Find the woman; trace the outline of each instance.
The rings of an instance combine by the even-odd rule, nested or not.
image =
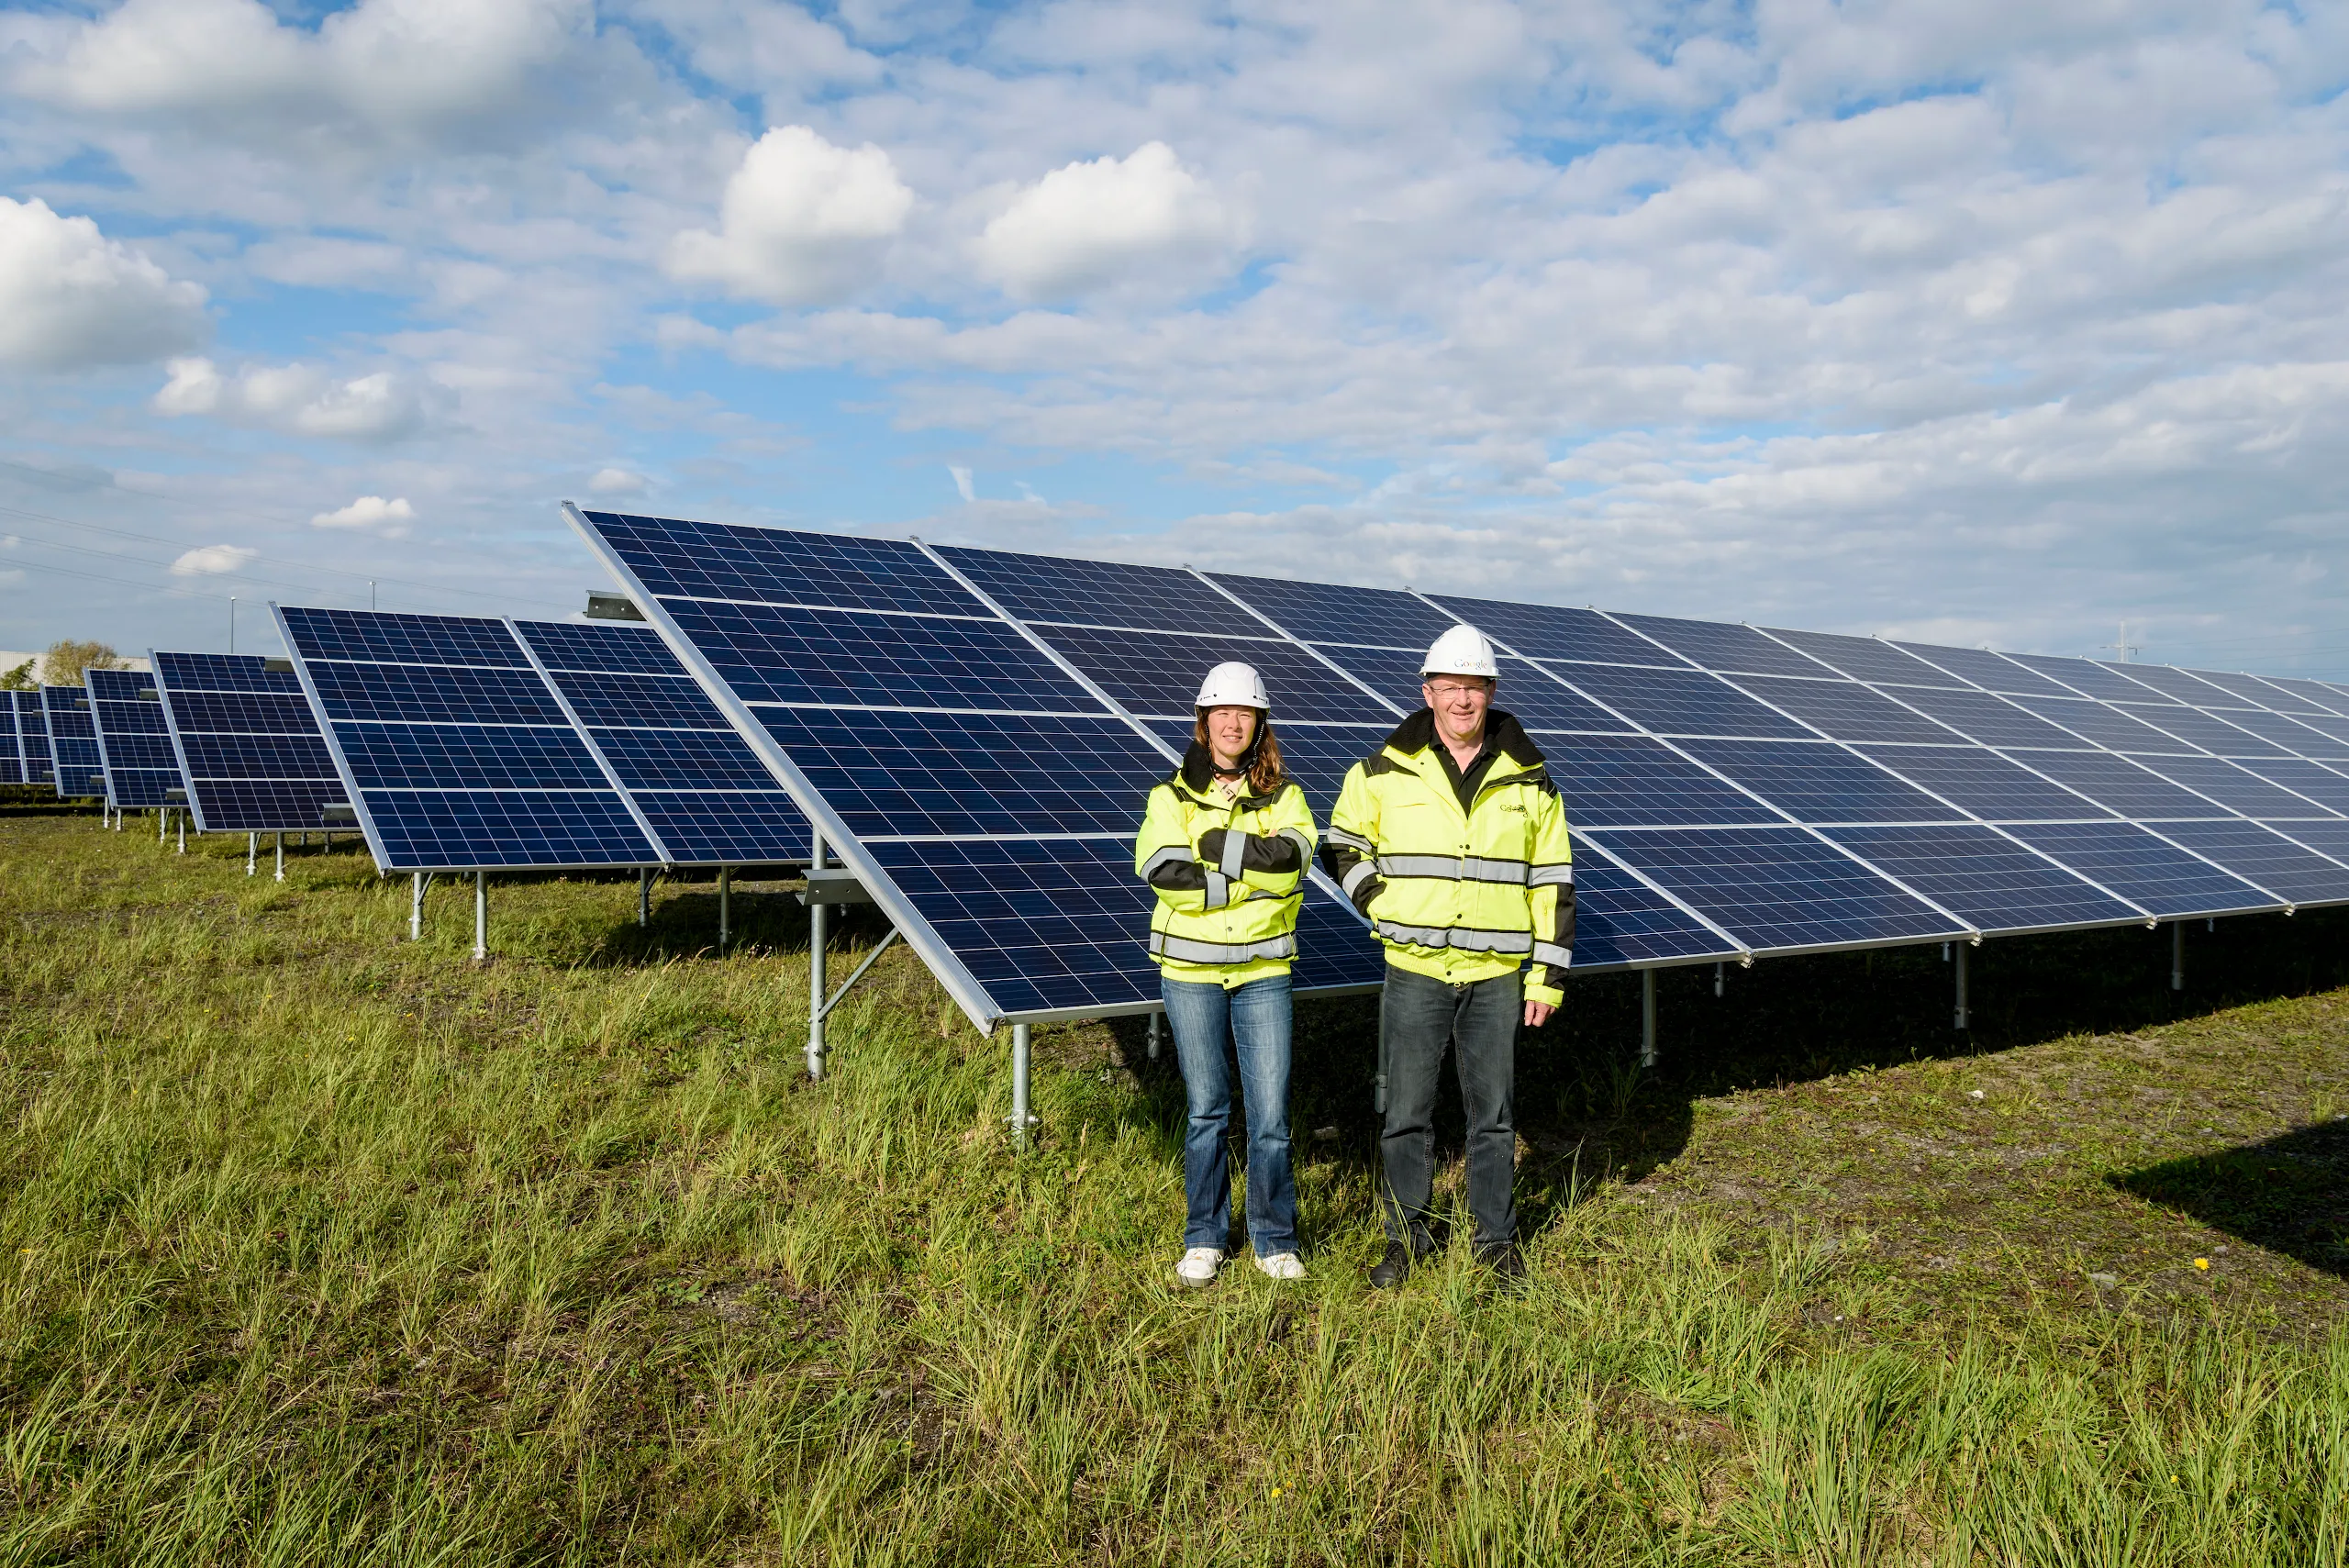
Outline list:
[[[1185,1159],[1187,1217],[1178,1282],[1195,1289],[1212,1284],[1230,1251],[1230,1184],[1226,1139],[1232,1088],[1224,1043],[1235,1043],[1248,1121],[1247,1221],[1256,1267],[1275,1280],[1301,1280],[1287,1122],[1291,1028],[1290,973],[1302,879],[1314,853],[1315,828],[1304,793],[1284,774],[1264,684],[1251,665],[1226,662],[1209,672],[1197,696],[1194,737],[1181,767],[1152,790],[1136,845],[1136,872],[1157,891],[1150,947],[1162,971],[1162,992],[1186,1089],[1188,1118]]]

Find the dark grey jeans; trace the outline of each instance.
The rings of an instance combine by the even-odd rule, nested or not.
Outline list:
[[[1465,1113],[1467,1191],[1478,1246],[1515,1240],[1513,1078],[1514,1043],[1524,1008],[1521,972],[1459,986],[1389,965],[1386,970],[1380,1046],[1387,1086],[1382,1148],[1385,1182],[1382,1207],[1387,1238],[1409,1240],[1416,1256],[1432,1246],[1426,1222],[1433,1179],[1434,1111],[1441,1067],[1448,1045],[1453,1052]]]

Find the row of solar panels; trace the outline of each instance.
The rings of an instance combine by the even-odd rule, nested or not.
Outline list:
[[[1418,702],[1417,652],[1456,620],[1475,623],[1504,646],[1501,697],[1545,750],[1575,831],[1580,969],[1617,968],[2256,911],[2349,899],[2349,690],[2326,684],[2027,656],[1735,626],[565,509],[652,625],[572,625],[283,608],[290,669],[222,656],[156,654],[158,701],[95,682],[82,720],[97,744],[160,730],[165,763],[126,767],[109,799],[140,806],[139,789],[184,790],[201,829],[329,827],[347,809],[386,872],[799,862],[816,826],[977,1021],[1101,1014],[1154,1006],[1155,979],[1141,948],[1149,903],[1126,854],[1141,793],[1181,751],[1199,673],[1224,658],[1255,663],[1272,686],[1286,756],[1325,819],[1343,771]],[[1307,899],[1299,984],[1317,991],[1375,986],[1381,963],[1351,909],[1323,886]]]

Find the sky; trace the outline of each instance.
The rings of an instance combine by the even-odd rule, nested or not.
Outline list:
[[[272,647],[267,602],[562,616],[607,582],[557,515],[561,503],[2092,656],[2349,678],[2349,6],[2213,0],[1266,3],[682,0],[145,0],[0,4],[0,648],[92,636],[136,651]]]

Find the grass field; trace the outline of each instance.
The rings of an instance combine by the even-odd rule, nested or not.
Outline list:
[[[79,816],[0,817],[0,1563],[1268,1563],[2344,1564],[2349,1544],[2349,917],[2329,911],[2192,929],[2185,994],[2167,990],[2168,937],[2135,930],[1987,945],[1975,955],[1976,1031],[1955,1035],[1938,948],[1801,961],[1664,977],[1662,1066],[1635,1072],[1636,981],[1576,982],[1561,1024],[1523,1051],[1521,1185],[1535,1278],[1520,1296],[1496,1296],[1457,1246],[1398,1293],[1373,1294],[1371,1011],[1359,1002],[1301,1008],[1296,1127],[1310,1281],[1279,1287],[1242,1267],[1208,1293],[1177,1294],[1180,1088],[1128,1023],[1039,1029],[1038,1148],[1009,1151],[1005,1048],[976,1038],[910,956],[894,950],[835,1016],[832,1076],[805,1080],[805,917],[780,893],[738,898],[744,949],[717,958],[710,888],[665,885],[650,931],[634,927],[632,880],[495,886],[491,964],[470,964],[470,899],[438,894],[424,942],[405,942],[407,889],[351,851],[292,856],[284,885],[243,875],[241,840],[196,840],[184,858]]]

